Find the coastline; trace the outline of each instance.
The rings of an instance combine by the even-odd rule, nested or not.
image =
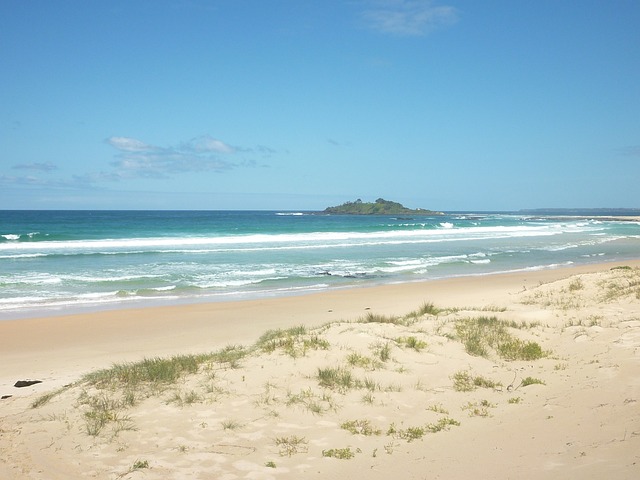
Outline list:
[[[637,366],[640,349],[640,264],[638,260],[330,291],[292,297],[122,310],[0,322],[0,395],[12,395],[0,401],[0,477],[8,479],[140,478],[140,468],[146,479],[183,478],[253,478],[262,480],[305,478],[348,478],[366,472],[371,480],[384,480],[402,471],[405,478],[423,478],[426,471],[435,478],[467,479],[481,472],[488,478],[559,479],[637,478],[640,471],[640,383]],[[104,388],[78,381],[89,372],[151,359],[224,351],[225,347],[250,347],[264,332],[289,329],[305,325],[305,339],[323,344],[286,353],[284,343],[272,350],[260,349],[243,358],[238,365],[210,363],[173,385],[150,391],[144,385],[135,388],[133,403],[121,406],[127,393],[117,386]],[[461,344],[456,325],[474,317],[506,322],[521,345],[540,344],[543,358],[505,359],[496,353],[473,355]],[[347,367],[361,385],[344,389],[318,384],[320,371]],[[370,314],[378,318],[399,318],[416,311],[427,302],[445,310],[418,314],[407,324],[365,319]],[[96,405],[121,405],[106,412],[105,427],[95,431]],[[482,385],[461,389],[455,386],[456,375],[475,375]],[[388,359],[368,364],[384,345],[391,351]],[[23,388],[12,387],[17,380],[42,380],[37,384]]]
[[[114,363],[140,360],[145,357],[212,351],[230,344],[250,344],[266,330],[302,325],[316,327],[331,321],[356,319],[369,311],[385,315],[403,314],[416,308],[426,301],[440,305],[472,305],[485,303],[488,299],[505,300],[516,291],[575,275],[601,271],[619,265],[640,266],[640,259],[632,261],[565,266],[557,268],[473,276],[454,277],[425,281],[331,290],[301,295],[246,300],[130,308],[0,321],[0,350],[4,359],[0,364],[0,387],[6,391],[18,378],[39,378],[44,383],[32,388],[31,393],[63,385],[94,369],[104,368]],[[26,394],[28,389],[10,391],[14,394]]]

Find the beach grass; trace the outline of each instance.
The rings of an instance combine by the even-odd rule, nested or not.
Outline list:
[[[469,370],[463,370],[454,373],[452,376],[454,390],[460,392],[469,392],[477,389],[478,388],[487,388],[494,389],[500,387],[501,383],[489,379],[481,375],[473,375]]]
[[[355,453],[351,450],[350,446],[345,448],[337,448],[339,449],[334,448],[321,451],[323,457],[340,459],[343,460],[347,460],[355,457]]]
[[[508,328],[522,328],[518,324],[493,317],[482,316],[478,317],[460,319],[455,322],[455,330],[457,338],[463,343],[466,351],[470,355],[488,358],[493,351],[501,358],[510,361],[521,360],[529,361],[543,358],[546,354],[538,343],[522,340],[509,332]]]
[[[308,452],[308,441],[306,438],[295,435],[290,435],[292,436],[278,437],[274,440],[275,445],[279,448],[279,452],[281,456],[287,456],[289,457],[298,453],[304,453]]]
[[[340,428],[349,432],[354,435],[359,435],[368,436],[379,435],[383,432],[379,428],[372,425],[369,419],[360,419],[358,420],[353,420],[345,422],[341,424]]]

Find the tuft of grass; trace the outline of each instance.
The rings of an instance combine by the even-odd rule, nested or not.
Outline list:
[[[545,382],[540,379],[528,376],[521,381],[520,386],[525,387],[527,386],[536,384],[545,385]]]
[[[138,362],[115,364],[109,368],[95,371],[84,376],[81,381],[86,384],[98,388],[126,388],[132,391],[144,386],[162,390],[168,386],[175,384],[187,375],[197,373],[200,367],[205,364],[217,363],[227,368],[238,368],[240,360],[250,353],[243,346],[228,346],[217,352],[207,354],[191,355],[178,355],[167,358],[146,358]]]
[[[126,397],[116,398],[104,393],[91,396],[85,391],[80,396],[78,400],[79,405],[84,408],[83,415],[85,423],[85,432],[91,436],[98,436],[106,426],[112,424],[113,428],[113,434],[116,435],[121,431],[126,430],[134,430],[133,423],[130,417],[121,413],[121,411],[129,406]]]
[[[284,330],[280,329],[274,330],[269,330],[262,335],[256,343],[256,347],[266,353],[272,353],[279,350],[293,358],[305,356],[308,350],[328,350],[330,347],[330,343],[316,334],[310,334],[305,326],[301,325]]]
[[[263,391],[254,402],[256,406],[270,406],[274,404],[278,401],[278,397],[273,391],[277,389],[277,386],[269,382],[265,382]]]
[[[399,439],[405,440],[409,443],[415,440],[421,439],[429,430],[421,426],[409,427],[405,429],[397,429],[394,424],[391,424],[387,432],[387,434]]]
[[[443,414],[447,415],[449,412],[441,405],[443,404],[433,404],[435,405],[431,405],[426,409],[436,413]]]
[[[454,383],[453,387],[455,391],[466,392],[472,391],[478,388],[498,388],[502,383],[496,382],[479,375],[475,376],[468,371],[459,371],[454,373],[452,377]]]
[[[536,360],[542,358],[546,355],[539,344],[535,342],[523,341],[516,338],[512,338],[496,345],[496,350],[501,357],[506,360],[522,360],[527,361]]]
[[[349,447],[339,449],[330,449],[322,451],[322,457],[341,459],[346,460],[344,459],[349,459],[354,458],[355,454]]]
[[[378,343],[373,346],[373,350],[376,357],[380,359],[381,362],[388,362],[391,358],[391,349],[392,347],[389,341],[385,343]]]
[[[208,360],[218,363],[221,367],[226,368],[236,369],[240,367],[240,361],[244,358],[251,352],[241,345],[229,345],[219,351],[204,357]]]
[[[568,287],[568,288],[570,292],[573,292],[584,289],[584,284],[581,278],[579,277],[575,277],[570,283]]]
[[[183,392],[179,390],[175,390],[173,394],[167,401],[167,403],[174,403],[181,407],[194,404],[202,401],[202,396],[195,391],[196,390],[191,390],[187,392]]]
[[[374,370],[378,369],[382,366],[381,361],[375,358],[368,357],[356,352],[353,352],[347,356],[347,363],[351,366],[362,368],[368,370]]]
[[[441,431],[448,430],[452,426],[460,426],[460,422],[448,417],[442,417],[435,423],[431,423],[426,426],[427,431],[431,433],[436,433]]]
[[[519,404],[522,402],[522,398],[520,397],[512,397],[508,399],[508,403],[511,404]]]
[[[365,316],[361,317],[358,321],[358,323],[381,323],[386,324],[401,325],[406,326],[408,322],[407,319],[401,317],[391,316],[379,314],[375,314],[369,311]]]
[[[418,318],[427,315],[436,316],[442,312],[443,310],[437,307],[431,302],[424,302],[418,309],[406,315],[409,317]]]
[[[407,337],[399,337],[394,340],[398,345],[403,346],[407,348],[413,349],[418,352],[427,347],[427,343],[419,339],[414,336]]]
[[[487,400],[483,400],[480,402],[469,402],[461,408],[464,410],[468,410],[469,416],[475,417],[474,416],[486,417],[490,416],[489,408],[494,408],[496,405],[491,403]]]
[[[341,392],[345,392],[351,389],[358,387],[360,383],[352,374],[350,370],[341,367],[335,368],[327,367],[329,368],[318,368],[317,377],[320,386],[331,389],[337,390]]]
[[[380,383],[368,377],[365,377],[364,381],[362,382],[362,386],[370,392],[378,391],[382,389]]]
[[[370,391],[363,395],[361,400],[363,404],[373,405],[375,400],[375,398],[372,392]]]
[[[372,436],[381,434],[381,430],[371,424],[369,420],[353,420],[351,421],[344,422],[341,426],[342,429],[347,431],[354,435]]]
[[[275,439],[275,445],[279,448],[279,452],[281,456],[291,456],[298,453],[306,453],[308,450],[308,441],[303,437],[299,437],[295,435],[287,437],[279,437]]]
[[[136,460],[133,465],[132,467],[132,471],[149,468],[149,464],[147,460]]]
[[[542,358],[547,355],[536,342],[524,341],[512,335],[507,329],[521,327],[517,323],[500,320],[495,317],[483,317],[461,319],[455,322],[455,329],[457,337],[464,344],[466,352],[473,356],[489,357],[490,351],[494,350],[500,357],[506,360],[524,360],[528,361]]]
[[[225,430],[232,430],[232,431],[240,429],[243,425],[239,422],[234,420],[225,420],[220,423],[224,431]]]
[[[39,396],[31,403],[30,408],[35,409],[41,407],[48,403],[51,400],[68,389],[71,386],[66,386],[59,389],[43,394]]]
[[[276,468],[276,466],[275,462],[271,461],[269,461],[265,463],[265,467],[272,468]]]
[[[309,388],[305,390],[301,390],[298,394],[287,393],[286,406],[301,405],[313,414],[322,415],[330,410],[336,410],[337,408],[336,404],[331,396],[325,393],[321,397],[317,395]]]
[[[199,363],[198,357],[194,355],[181,355],[168,358],[146,358],[139,362],[116,364],[109,368],[96,371],[85,375],[82,380],[89,385],[99,388],[111,388],[124,387],[135,388],[140,385],[146,384],[157,385],[169,385],[174,384],[182,377],[187,374],[193,374],[198,371]]]

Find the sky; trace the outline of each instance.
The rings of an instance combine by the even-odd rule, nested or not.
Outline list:
[[[1,0],[0,17],[0,209],[209,209],[316,210],[360,198],[366,202],[382,197],[417,209],[482,211],[552,208],[640,208],[640,2],[633,0],[485,0]]]

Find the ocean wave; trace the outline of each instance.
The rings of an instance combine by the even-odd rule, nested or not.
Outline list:
[[[0,242],[2,238],[9,242],[18,242],[22,240],[26,240],[30,241],[36,239],[36,237],[41,236],[41,232],[31,232],[26,234],[0,234]],[[46,237],[47,235],[43,235]]]
[[[340,232],[336,231],[303,233],[259,234],[235,235],[207,237],[164,237],[61,241],[48,241],[15,244],[7,243],[0,244],[0,252],[13,252],[18,253],[36,251],[43,253],[55,253],[66,252],[80,254],[88,252],[105,254],[114,253],[138,253],[154,250],[166,252],[175,249],[186,249],[236,248],[240,246],[278,246],[282,248],[308,246],[313,247],[327,243],[347,242],[356,244],[371,242],[401,242],[504,238],[559,235],[563,232],[562,227],[552,226],[496,226],[445,228],[433,230],[424,229],[363,232]]]
[[[24,254],[4,255],[0,255],[0,259],[24,259],[31,258],[44,257],[48,256],[48,254],[42,253],[31,253],[29,254]]]

